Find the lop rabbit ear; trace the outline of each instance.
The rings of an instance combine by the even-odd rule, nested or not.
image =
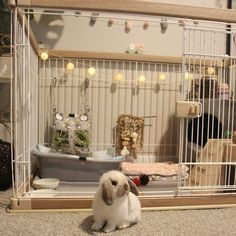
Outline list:
[[[105,204],[109,206],[113,204],[112,191],[113,191],[111,182],[109,181],[105,181],[107,182],[102,183],[102,198]]]
[[[126,178],[128,179],[128,182],[130,186],[130,191],[137,196],[139,195],[139,192],[137,187],[134,183],[130,178]]]

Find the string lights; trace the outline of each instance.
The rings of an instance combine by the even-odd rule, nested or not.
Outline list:
[[[66,65],[66,72],[70,77],[72,74],[72,73],[76,67],[75,64],[75,61],[72,59],[67,59],[63,58],[63,60],[68,60],[67,64]],[[95,67],[92,66],[88,67],[82,63],[80,63],[76,62],[77,67],[79,65],[81,65],[87,67],[86,70],[87,70],[87,74],[86,78],[88,79],[92,79],[95,75],[96,74],[96,70]],[[150,81],[147,82],[146,77],[143,73],[140,73],[137,77],[137,85],[142,85],[146,83],[146,82],[148,83],[152,82]],[[115,75],[115,76],[112,83],[121,82],[126,80],[121,72],[117,72]],[[159,74],[158,79],[162,81],[166,80],[166,76],[164,72],[159,72],[157,71],[155,72]],[[190,73],[186,72],[185,75],[185,79],[190,79],[194,76]],[[53,55],[53,57],[57,57],[59,56]],[[51,56],[51,53],[50,54]]]
[[[48,59],[49,55],[48,54],[48,50],[44,44],[42,43],[40,43],[39,46],[39,50],[40,58],[45,61],[46,60]]]
[[[140,76],[139,74],[138,80],[139,84],[141,84],[145,83],[146,78],[145,77],[142,73]]]
[[[208,67],[207,70],[207,74],[209,75],[213,75],[215,73],[215,69],[212,67]]]
[[[160,73],[159,76],[159,80],[160,80],[164,81],[166,78],[165,74],[164,73]]]
[[[123,75],[119,72],[120,73],[117,73],[114,79],[116,81],[120,81],[124,80],[124,79]]]
[[[91,77],[95,75],[96,71],[97,70],[93,67],[89,67],[87,71],[89,77]]]
[[[193,74],[188,72],[185,72],[184,78],[186,79],[184,80],[192,80],[193,78]]]
[[[69,71],[73,71],[75,66],[74,67],[74,63],[70,61],[69,61],[66,66],[67,70]]]

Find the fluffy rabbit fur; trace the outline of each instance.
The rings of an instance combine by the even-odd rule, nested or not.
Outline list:
[[[98,189],[95,195],[92,206],[94,219],[95,221],[91,229],[97,231],[103,229],[104,232],[109,232],[113,231],[117,228],[119,229],[123,229],[128,227],[132,224],[137,223],[140,219],[141,208],[139,198],[135,195],[138,195],[138,190],[135,184],[130,180],[122,173],[118,171],[113,170],[106,173],[104,173],[100,180],[100,184]]]

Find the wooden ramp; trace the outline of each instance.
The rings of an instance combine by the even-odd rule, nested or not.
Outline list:
[[[208,141],[200,153],[196,161],[196,164],[194,164],[190,171],[189,181],[189,185],[193,187],[196,186],[218,186],[224,184],[225,174],[225,169],[226,165],[225,162],[232,162],[236,161],[236,144],[231,144],[231,139],[209,139]]]

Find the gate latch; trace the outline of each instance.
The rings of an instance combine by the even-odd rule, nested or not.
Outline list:
[[[202,104],[200,102],[192,101],[177,101],[176,104],[176,117],[181,118],[194,118],[201,117],[202,113]]]

